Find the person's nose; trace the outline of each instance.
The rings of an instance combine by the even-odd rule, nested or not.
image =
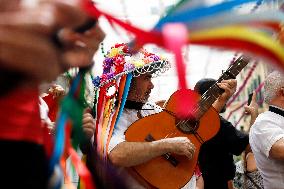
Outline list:
[[[150,89],[153,89],[154,87],[154,85],[152,81],[150,81]]]

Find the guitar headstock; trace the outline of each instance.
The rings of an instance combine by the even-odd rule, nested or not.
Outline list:
[[[223,74],[226,74],[225,75],[223,79],[235,79],[236,77],[240,72],[250,61],[250,59],[248,57],[244,56],[240,56],[240,57],[236,59],[233,63]],[[220,77],[221,79],[223,75]]]
[[[202,95],[200,100],[199,102],[199,106],[204,108],[200,109],[202,108],[198,109],[202,112],[197,115],[201,115],[208,110],[215,101],[224,91],[224,90],[218,87],[217,83],[221,82],[222,80],[235,79],[236,77],[240,72],[250,61],[250,60],[248,57],[244,56],[240,56],[240,57],[236,59],[230,67],[224,72],[222,74],[218,80]]]

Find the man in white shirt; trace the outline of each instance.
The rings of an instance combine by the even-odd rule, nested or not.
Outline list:
[[[264,188],[269,189],[284,189],[284,74],[278,71],[275,71],[268,75],[265,81],[264,88],[264,98],[265,102],[269,104],[269,110],[259,115],[251,128],[249,137],[251,147],[255,157],[257,166],[260,171],[263,178]]]
[[[114,131],[108,148],[110,161],[115,165],[121,167],[130,167],[141,164],[161,155],[168,153],[175,153],[180,155],[184,155],[191,159],[195,151],[195,147],[187,137],[181,137],[167,138],[150,142],[129,142],[125,141],[125,132],[130,125],[135,121],[145,116],[160,112],[161,110],[157,105],[147,102],[147,101],[154,86],[151,80],[152,76],[151,73],[146,73],[137,77],[133,77],[123,113]],[[225,91],[213,105],[216,110],[220,111],[228,99],[236,90],[236,80],[225,80],[217,85]],[[193,189],[197,187],[195,176],[184,187]],[[131,188],[145,188],[136,182],[132,181]],[[203,181],[201,187],[203,189]]]

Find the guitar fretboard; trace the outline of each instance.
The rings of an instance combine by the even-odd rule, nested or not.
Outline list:
[[[222,81],[222,80],[235,79],[236,77],[245,66],[249,63],[249,59],[243,56],[240,56],[221,76],[206,92],[202,95],[200,101],[199,100],[195,113],[194,111],[196,119],[199,120],[203,115],[212,105],[220,95],[224,92],[223,89],[219,88],[217,84],[218,83]]]

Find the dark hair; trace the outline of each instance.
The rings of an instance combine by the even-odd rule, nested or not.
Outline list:
[[[205,93],[212,85],[216,83],[216,80],[211,78],[206,78],[199,80],[195,85],[194,90],[201,95]]]
[[[212,85],[216,83],[217,80],[210,78],[206,78],[199,80],[195,85],[194,90],[201,95],[203,95]],[[224,113],[226,110],[226,105],[225,105],[220,112],[220,113]]]

